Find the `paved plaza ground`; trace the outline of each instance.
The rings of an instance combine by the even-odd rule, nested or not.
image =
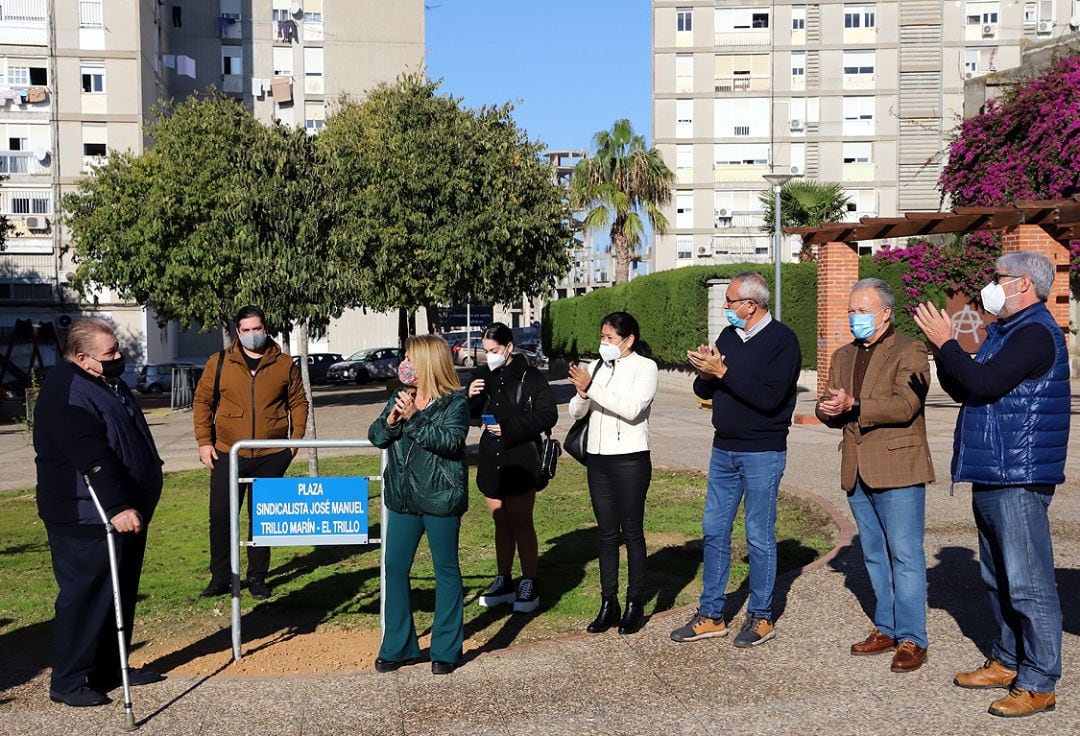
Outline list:
[[[775,640],[755,650],[734,649],[729,638],[686,644],[673,644],[667,634],[693,612],[688,608],[656,615],[638,635],[571,636],[477,656],[449,677],[433,677],[426,662],[384,676],[369,670],[343,674],[260,678],[231,676],[228,668],[207,677],[180,677],[133,691],[143,733],[176,735],[257,734],[261,736],[335,734],[770,734],[901,735],[1080,734],[1080,456],[1070,453],[1066,482],[1051,507],[1059,588],[1064,616],[1064,670],[1057,712],[1014,721],[994,718],[984,712],[999,691],[965,691],[950,685],[955,671],[979,666],[993,636],[978,570],[975,530],[966,486],[950,496],[947,479],[955,405],[935,387],[928,400],[927,427],[939,482],[928,489],[926,541],[931,648],[928,664],[912,674],[891,674],[888,657],[850,658],[847,647],[865,635],[872,598],[843,493],[839,490],[839,433],[815,424],[793,426],[783,491],[811,499],[833,514],[841,528],[837,549],[823,560],[783,577],[777,588],[781,613]],[[18,683],[0,691],[0,734],[109,734],[121,730],[122,705],[82,710],[51,704],[47,697],[47,672],[21,673],[18,652],[0,651],[0,683]],[[702,470],[710,447],[710,416],[690,397],[688,378],[666,375],[655,403],[651,423],[656,465]],[[374,388],[318,390],[320,437],[362,437],[386,396]],[[154,410],[150,421],[168,470],[198,467],[189,414]],[[1,490],[33,486],[32,453],[18,427],[0,429]],[[1073,447],[1080,446],[1080,383],[1073,382]],[[798,412],[812,413],[813,390],[802,392]],[[814,374],[804,374],[804,385],[813,389]],[[559,435],[570,425],[563,409]]]

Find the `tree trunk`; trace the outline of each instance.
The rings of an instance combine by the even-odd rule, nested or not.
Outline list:
[[[311,386],[308,359],[309,329],[307,323],[303,323],[298,326],[298,338],[300,357],[300,364],[303,387],[309,406],[305,435],[306,439],[317,439],[315,416],[315,409]],[[319,477],[319,458],[317,449],[311,447],[308,451],[308,471],[309,477]]]
[[[283,331],[281,338],[281,347],[283,353],[291,355],[292,354],[291,345],[291,330]]]
[[[404,351],[406,339],[409,335],[409,324],[407,311],[403,308],[399,308],[398,313],[398,325],[399,347]]]
[[[611,257],[613,264],[612,284],[617,285],[629,281],[630,248],[626,238],[618,227],[618,223],[612,228],[611,237]]]

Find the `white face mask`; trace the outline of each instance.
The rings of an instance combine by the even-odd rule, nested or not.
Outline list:
[[[1011,296],[1016,296],[1016,294],[1006,296],[1003,286],[1000,283],[992,282],[986,285],[980,292],[984,309],[994,316],[998,316],[1004,308],[1007,300]]]
[[[622,351],[620,347],[625,340],[617,344],[602,342],[599,347],[599,354],[602,360],[606,362],[612,362],[618,359],[621,355]]]
[[[499,353],[487,353],[486,356],[487,365],[492,372],[502,367],[506,361],[506,356]]]

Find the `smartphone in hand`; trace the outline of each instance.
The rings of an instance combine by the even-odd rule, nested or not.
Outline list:
[[[497,424],[497,421],[494,415],[490,414],[483,414],[481,417],[482,421],[485,426],[488,426]]]

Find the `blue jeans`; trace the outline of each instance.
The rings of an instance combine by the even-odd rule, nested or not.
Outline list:
[[[721,619],[726,600],[725,592],[730,572],[732,527],[740,501],[744,496],[745,528],[750,560],[748,613],[771,621],[777,558],[775,531],[777,492],[786,464],[786,452],[769,451],[757,452],[736,452],[723,450],[713,447],[710,463],[703,519],[704,558],[703,563],[703,588],[700,598],[699,608],[702,615]]]
[[[973,489],[972,504],[979,537],[981,573],[989,594],[991,612],[1000,634],[992,649],[992,656],[1005,666],[1018,672],[1014,687],[1039,692],[1053,691],[1061,673],[1062,618],[1056,586],[1048,511],[1053,495],[1052,488],[1042,491],[1021,487],[988,487],[976,485]]]
[[[864,561],[876,599],[873,623],[882,633],[899,641],[910,641],[924,648],[928,646],[926,626],[926,567],[923,545],[925,521],[925,488],[923,484],[891,489],[868,489],[857,477],[855,490],[847,497],[858,528]]]

